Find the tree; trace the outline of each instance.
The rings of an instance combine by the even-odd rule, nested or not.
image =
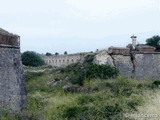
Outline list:
[[[46,56],[51,56],[52,54],[48,52],[47,51]]]
[[[44,60],[39,56],[40,55],[32,51],[27,51],[23,53],[21,57],[22,57],[22,61],[23,65],[30,66],[31,66],[35,67],[44,65]]]
[[[59,55],[58,51],[57,53],[56,51],[55,55]]]
[[[146,44],[152,46],[156,48],[156,51],[160,51],[160,36],[156,35],[152,37],[147,39],[146,42]]]
[[[67,55],[68,54],[66,50],[64,53],[64,55]]]

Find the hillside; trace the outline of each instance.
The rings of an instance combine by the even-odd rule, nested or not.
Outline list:
[[[24,119],[35,120],[39,119],[44,120],[65,120],[63,119],[70,120],[96,120],[94,119],[101,120],[126,120],[130,119],[123,114],[128,113],[133,113],[137,111],[139,106],[143,105],[146,98],[146,90],[151,92],[158,88],[157,87],[154,81],[149,81],[141,80],[143,81],[132,80],[128,80],[120,76],[115,77],[117,78],[111,79],[101,79],[97,78],[93,79],[85,79],[82,86],[80,86],[78,90],[72,91],[65,91],[61,88],[69,82],[68,80],[59,80],[55,86],[50,85],[49,83],[57,78],[57,73],[62,79],[64,74],[65,73],[61,74],[59,70],[48,67],[34,68],[27,67],[29,68],[25,68],[25,74],[27,90],[27,104],[26,109],[21,112],[23,113],[17,113],[17,115],[11,115],[4,111],[2,115],[4,119],[15,120],[19,119],[20,120]]]

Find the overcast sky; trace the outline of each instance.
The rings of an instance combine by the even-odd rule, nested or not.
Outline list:
[[[124,47],[131,42],[130,36],[134,34],[139,38],[137,39],[138,43],[145,43],[146,38],[150,37],[154,35],[160,35],[160,0],[1,0],[0,15],[0,27],[10,32],[15,33],[21,36],[21,51],[23,52],[29,50],[35,51],[41,53],[51,52],[52,53],[58,52],[62,54],[65,50],[69,53],[73,53],[87,51],[94,51],[97,49],[102,49],[106,48],[110,46],[120,46]]]

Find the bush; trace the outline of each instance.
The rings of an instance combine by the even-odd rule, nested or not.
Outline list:
[[[153,89],[154,87],[157,88],[160,86],[160,81],[156,81],[158,80],[154,81],[152,84]]]
[[[48,52],[44,55],[48,56],[52,56],[52,54]]]
[[[152,46],[156,48],[156,51],[160,51],[160,36],[156,35],[152,37],[147,39],[146,41],[147,45],[148,45]]]
[[[22,57],[22,61],[23,65],[27,66],[31,66],[35,67],[44,65],[44,60],[42,60],[42,58],[36,53],[32,51],[27,51],[23,53],[21,57]]]
[[[71,83],[76,84],[83,85],[84,80],[87,79],[94,79],[98,78],[102,79],[115,78],[119,73],[118,69],[109,65],[102,65],[94,64],[92,63],[94,58],[94,54],[91,54],[86,56],[84,61],[82,62],[84,63],[76,63],[69,65],[65,68],[61,68],[60,71],[60,72],[64,74],[64,73],[68,74],[68,79]]]
[[[104,65],[90,64],[88,67],[86,74],[86,78],[93,79],[91,78],[96,78],[105,79],[112,78],[113,76],[113,78],[117,76],[119,72],[116,68],[109,65]]]

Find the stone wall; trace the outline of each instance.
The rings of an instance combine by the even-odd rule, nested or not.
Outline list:
[[[130,53],[130,49],[128,48],[114,47],[110,47],[109,49],[108,47],[108,52],[109,54],[120,55],[129,55]]]
[[[143,53],[135,52],[129,54],[131,55],[116,55],[110,54],[106,51],[102,51],[96,55],[94,59],[94,63],[99,64],[109,64],[109,65],[117,67],[122,75],[128,78],[143,79],[147,79],[151,80],[152,79],[156,80],[160,80],[160,53],[158,52],[147,52]]]
[[[48,66],[49,65],[56,67],[64,67],[70,64],[75,63],[80,60],[81,56],[80,54],[70,54],[68,55],[60,55],[46,56],[42,56],[42,58]]]
[[[160,53],[156,52],[158,53],[155,52],[153,53],[152,53],[134,54],[134,58],[135,74],[135,78],[138,79],[144,78],[145,79],[154,79],[154,80],[158,79],[156,80],[160,79]]]
[[[19,42],[19,36],[12,36],[14,35],[10,36],[12,35],[8,36],[0,34],[0,45],[4,45],[17,46],[18,47],[20,43],[19,44],[20,40]]]
[[[23,108],[25,104],[26,98],[25,82],[23,78],[23,71],[22,67],[21,56],[19,47],[13,45],[12,48],[10,45],[4,44],[6,45],[0,45],[0,109],[5,109],[13,111],[17,111]]]

